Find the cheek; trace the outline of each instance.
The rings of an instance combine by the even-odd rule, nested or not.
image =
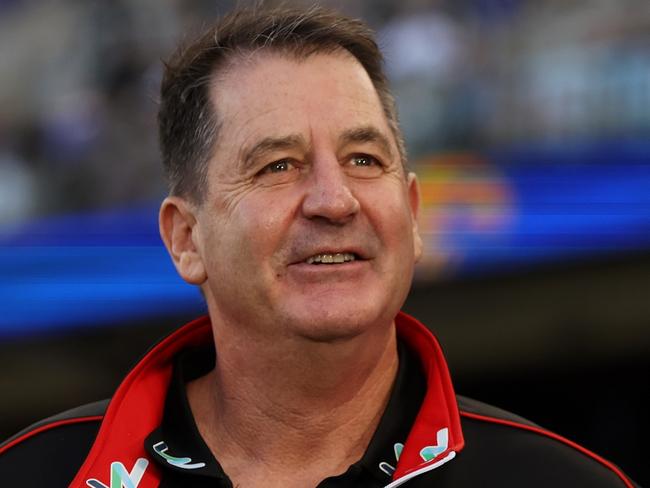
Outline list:
[[[385,188],[369,192],[365,200],[367,212],[376,231],[388,245],[394,245],[405,244],[410,242],[412,234],[412,217],[410,208],[407,197],[402,187],[395,188],[395,185],[390,185]]]
[[[290,219],[290,211],[282,199],[271,196],[258,196],[260,197],[243,199],[231,215],[231,219],[234,224],[230,226],[229,238],[231,246],[235,247],[235,252],[241,254],[243,258],[255,261],[263,260],[276,252],[287,229],[287,223]]]

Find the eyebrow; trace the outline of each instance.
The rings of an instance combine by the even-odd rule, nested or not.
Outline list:
[[[242,158],[242,169],[245,171],[254,166],[257,158],[266,153],[280,150],[284,150],[297,147],[301,147],[305,148],[309,145],[301,134],[292,134],[287,136],[277,137],[266,137],[256,143],[249,148],[245,148],[241,150]]]
[[[373,126],[363,126],[361,127],[345,130],[340,137],[340,141],[345,145],[353,143],[374,143],[379,145],[384,152],[393,158],[394,154],[389,140],[382,132]]]

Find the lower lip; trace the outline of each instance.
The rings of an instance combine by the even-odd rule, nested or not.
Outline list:
[[[310,282],[337,281],[356,278],[367,269],[369,260],[356,260],[353,261],[335,264],[317,264],[297,263],[289,266],[289,275],[299,280]]]

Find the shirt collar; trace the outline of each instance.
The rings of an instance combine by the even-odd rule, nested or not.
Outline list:
[[[426,392],[426,384],[417,360],[404,344],[400,340],[398,344],[399,366],[394,385],[388,403],[375,432],[363,457],[359,462],[368,472],[383,482],[389,481],[393,474],[401,449],[406,440],[421,406]]]
[[[144,446],[151,456],[162,467],[180,474],[193,475],[220,479],[225,482],[223,486],[230,486],[227,476],[200,435],[192,414],[186,392],[186,384],[211,370],[214,365],[214,349],[209,345],[204,347],[196,347],[182,351],[175,359],[170,384],[166,396],[161,425],[147,436]]]
[[[70,486],[86,486],[87,481],[101,479],[116,466],[124,471],[128,465],[138,469],[138,476],[142,476],[139,486],[146,487],[159,486],[164,467],[171,466],[183,473],[204,468],[202,460],[171,451],[161,434],[149,447],[158,463],[147,468],[144,438],[161,427],[175,359],[187,349],[213,344],[212,329],[209,318],[205,316],[195,320],[174,332],[151,349],[123,380],[110,402],[94,443],[86,459]],[[454,458],[464,445],[458,406],[442,349],[433,335],[426,327],[412,317],[400,312],[395,319],[398,337],[418,360],[426,382],[426,394],[401,453],[396,450],[399,458],[390,488],[422,474],[438,468]],[[217,486],[213,478],[204,476],[210,486]],[[231,483],[226,479],[220,486],[230,487]],[[342,485],[325,482],[322,487]],[[182,480],[178,486],[187,486]],[[348,486],[356,486],[348,482]]]

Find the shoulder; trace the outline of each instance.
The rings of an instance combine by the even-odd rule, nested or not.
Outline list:
[[[0,475],[7,486],[65,486],[70,482],[83,462],[93,442],[109,401],[107,400],[89,404],[66,411],[33,424],[0,444]]]
[[[466,448],[458,455],[458,465],[473,465],[476,469],[485,473],[489,472],[506,481],[515,480],[525,485],[502,485],[509,486],[546,486],[634,487],[635,486],[618,467],[583,447],[527,420],[503,410],[469,398],[457,396]]]

